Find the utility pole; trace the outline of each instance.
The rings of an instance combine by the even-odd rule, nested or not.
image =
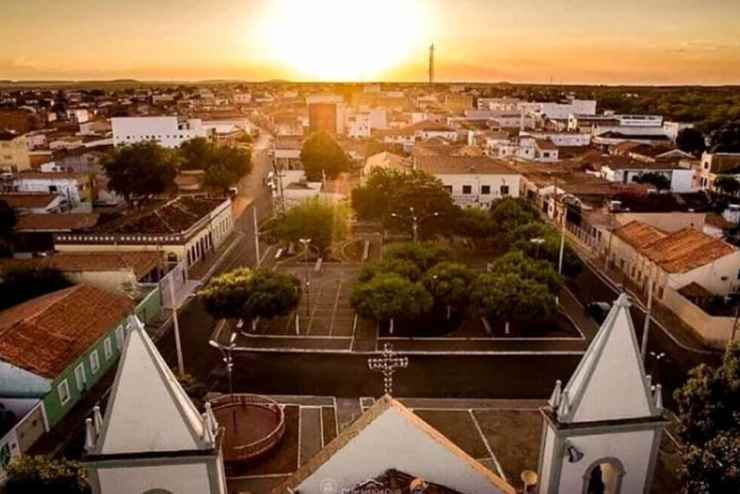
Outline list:
[[[172,306],[173,321],[178,367],[178,371],[180,375],[184,375],[185,371],[181,343],[177,310],[177,301],[175,296],[174,283],[174,270],[168,275],[170,276],[169,283],[169,290]]]
[[[563,207],[561,234],[561,238],[559,254],[558,273],[562,275],[563,269],[564,254],[565,240],[565,235],[567,216],[567,204],[564,200],[563,203],[564,209]]]
[[[641,346],[641,352],[643,360],[646,360],[647,350],[648,337],[651,315],[652,308],[653,290],[653,282],[649,278],[648,283],[648,293],[647,308],[645,316]]]
[[[256,258],[256,265],[259,269],[261,260],[260,254],[259,235],[258,218],[257,209],[256,205],[253,205],[253,211],[254,233],[254,238]]]

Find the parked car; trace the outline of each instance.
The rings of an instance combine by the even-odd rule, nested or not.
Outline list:
[[[595,320],[599,324],[603,323],[612,307],[611,303],[605,302],[592,302],[587,305],[585,309],[587,314]]]

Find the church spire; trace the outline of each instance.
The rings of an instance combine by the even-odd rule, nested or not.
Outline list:
[[[585,422],[631,418],[652,417],[660,414],[653,396],[649,379],[645,372],[629,309],[630,305],[628,295],[621,293],[562,393],[562,403],[558,410],[558,420],[562,422]]]

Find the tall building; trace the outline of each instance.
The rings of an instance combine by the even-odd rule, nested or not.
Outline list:
[[[315,95],[307,97],[309,120],[309,133],[323,131],[333,135],[344,134],[344,105],[342,96],[328,95]]]

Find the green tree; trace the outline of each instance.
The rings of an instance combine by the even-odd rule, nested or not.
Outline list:
[[[489,211],[479,208],[473,207],[469,207],[460,210],[456,217],[454,224],[454,230],[458,235],[478,240],[488,239],[495,236],[498,232],[494,222]]]
[[[427,271],[422,281],[424,286],[432,296],[436,304],[446,307],[446,316],[449,321],[451,317],[453,309],[457,311],[463,310],[469,302],[471,293],[471,285],[475,277],[475,273],[467,266],[463,264],[450,262],[442,262],[437,264]]]
[[[325,254],[332,243],[343,239],[347,235],[348,229],[349,211],[344,205],[331,203],[320,199],[314,198],[305,201],[289,209],[276,219],[273,229],[275,236],[284,241],[297,242],[302,238],[310,238],[312,246],[318,249],[321,254]]]
[[[727,153],[733,153],[740,152],[740,121],[725,123],[721,128],[717,129],[711,136],[711,152],[716,153],[722,152]]]
[[[450,260],[452,256],[450,249],[435,243],[429,242],[413,243],[409,242],[391,243],[383,249],[383,255],[384,259],[409,261],[416,265],[420,272],[424,273],[438,263],[445,261]]]
[[[513,274],[522,279],[527,279],[535,281],[546,286],[553,295],[557,295],[560,289],[562,283],[560,277],[553,267],[549,262],[534,259],[526,255],[522,251],[514,250],[496,259],[491,265],[490,272],[503,275],[509,274]]]
[[[6,485],[7,494],[89,494],[92,490],[86,480],[84,469],[81,464],[63,459],[52,459],[42,456],[20,456],[11,461],[7,468],[8,479]]]
[[[692,370],[686,383],[673,394],[678,408],[679,429],[678,434],[683,444],[681,451],[682,464],[680,474],[684,484],[683,490],[684,494],[706,494],[724,492],[740,492],[740,343],[736,342],[728,346],[721,366],[714,368],[702,364]]]
[[[2,280],[0,283],[0,310],[5,309],[43,295],[72,286],[72,283],[65,277],[63,273],[55,269],[49,268],[39,268],[37,269],[18,269],[12,270],[2,273]]]
[[[501,320],[505,322],[505,332],[509,334],[510,322],[516,322],[523,323],[549,319],[555,314],[557,309],[554,297],[546,285],[531,279],[524,279],[513,273],[502,274],[498,273],[482,273],[476,280],[473,287],[472,298],[481,313],[492,321]]]
[[[363,185],[352,190],[351,203],[358,217],[363,220],[381,221],[386,229],[404,232],[412,232],[413,221],[411,217],[416,216],[419,233],[422,238],[427,238],[439,233],[449,233],[455,224],[459,211],[441,181],[435,177],[419,170],[404,171],[388,169],[374,169]]]
[[[522,225],[539,220],[539,216],[536,210],[522,199],[507,197],[508,198],[497,199],[492,203],[490,211],[491,217],[494,224],[498,231],[510,231]]]
[[[269,270],[256,270],[248,282],[248,297],[243,303],[242,309],[245,316],[252,319],[252,327],[255,332],[257,318],[268,319],[287,314],[297,306],[300,299],[301,289],[301,283],[299,279],[292,275]]]
[[[715,188],[721,192],[729,195],[733,195],[740,191],[740,182],[732,176],[720,176],[715,179],[713,184]]]
[[[307,179],[313,181],[321,181],[324,173],[329,178],[334,178],[340,173],[349,170],[349,161],[345,153],[339,145],[331,135],[323,131],[319,131],[311,135],[303,144],[300,156],[301,161],[303,165]]]
[[[254,274],[249,268],[239,268],[211,279],[204,289],[199,291],[199,295],[207,311],[216,319],[238,319],[244,316],[243,303],[248,299],[250,291],[250,281]]]
[[[661,174],[652,172],[650,172],[637,175],[634,179],[635,182],[640,184],[651,185],[659,191],[668,190],[671,186],[670,181],[666,176]]]
[[[250,150],[231,146],[217,145],[204,138],[195,138],[183,143],[180,147],[179,151],[182,161],[182,168],[186,170],[205,170],[205,184],[209,186],[224,192],[237,183],[245,175],[251,172],[252,167]]]
[[[679,149],[685,152],[698,156],[705,150],[705,139],[702,132],[695,128],[685,128],[678,132],[676,140],[676,144]]]
[[[358,279],[361,283],[369,281],[378,275],[394,273],[411,281],[418,281],[421,277],[422,273],[417,264],[406,259],[394,258],[388,258],[383,260],[365,264],[359,274]]]
[[[432,297],[421,284],[412,282],[396,274],[377,275],[368,282],[356,284],[353,288],[351,296],[351,305],[360,316],[380,322],[389,321],[389,333],[393,333],[395,320],[401,318],[408,320],[412,320],[429,311],[434,303]]]
[[[172,188],[179,164],[179,157],[176,152],[162,147],[153,142],[143,142],[117,148],[102,162],[109,181],[109,187],[114,191],[122,195],[127,202],[133,201],[161,194]]]

